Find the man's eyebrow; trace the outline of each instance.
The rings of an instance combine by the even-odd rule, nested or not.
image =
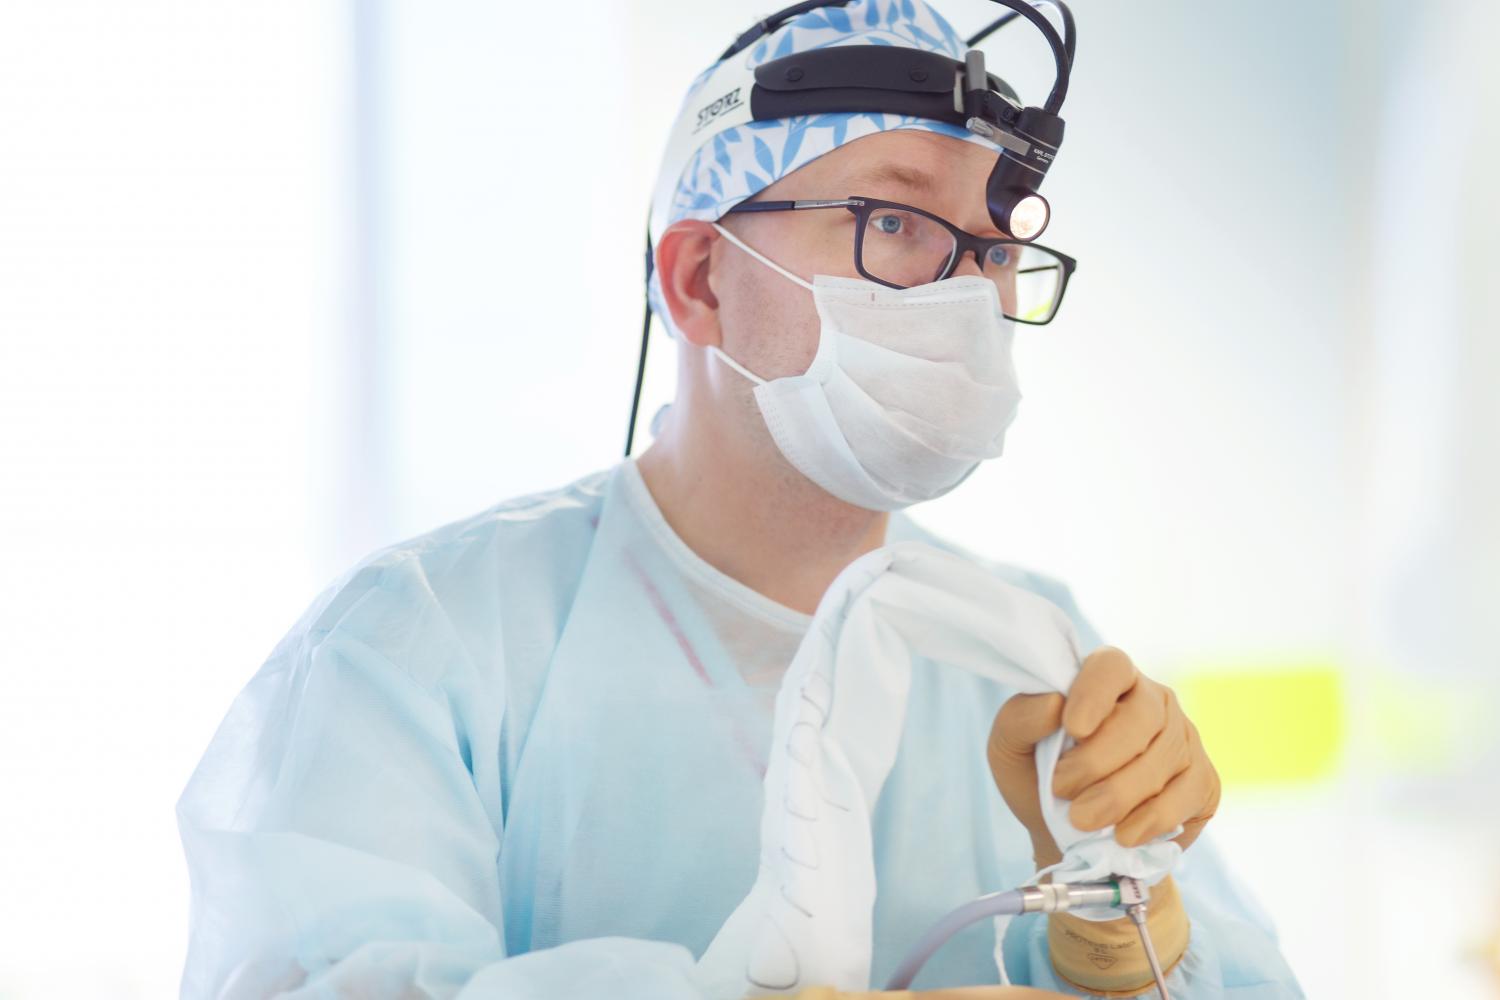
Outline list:
[[[901,185],[918,192],[928,194],[934,193],[939,189],[936,180],[931,174],[919,169],[891,162],[878,162],[853,173],[850,179],[856,185],[863,183],[873,184],[886,183]],[[862,193],[857,190],[850,190],[849,194]]]

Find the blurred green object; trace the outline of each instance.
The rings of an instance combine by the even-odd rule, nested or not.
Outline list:
[[[1493,730],[1486,723],[1487,706],[1493,704],[1492,697],[1483,691],[1390,671],[1372,674],[1368,684],[1368,714],[1374,739],[1372,758],[1386,771],[1398,774],[1434,774],[1460,760],[1475,738]]]
[[[1243,662],[1222,668],[1198,669],[1179,675],[1174,685],[1225,785],[1264,785],[1314,782],[1334,775],[1347,737],[1347,704],[1342,671],[1330,661],[1308,661],[1253,668]]]

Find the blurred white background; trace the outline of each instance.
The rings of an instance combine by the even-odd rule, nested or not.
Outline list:
[[[639,336],[644,218],[661,144],[687,84],[739,31],[780,4],[670,0],[540,6],[456,0],[295,3],[0,1],[0,998],[159,997],[174,994],[186,939],[187,887],[172,805],[229,701],[318,590],[366,552],[524,492],[558,485],[618,460]],[[1018,338],[1025,401],[1004,458],[916,516],[979,551],[1064,578],[1108,640],[1198,700],[1229,787],[1214,831],[1277,922],[1309,996],[1500,997],[1500,752],[1490,719],[1500,697],[1491,609],[1500,603],[1500,200],[1493,179],[1500,152],[1500,7],[1488,0],[1190,3],[1185,0],[1076,0],[1078,64],[1065,110],[1069,137],[1045,188],[1057,216],[1045,241],[1081,259],[1060,320]],[[1021,24],[988,41],[991,67],[1036,102],[1050,79],[1046,47]],[[656,335],[645,415],[670,396],[672,346]],[[937,2],[963,34],[999,12],[980,0]]]

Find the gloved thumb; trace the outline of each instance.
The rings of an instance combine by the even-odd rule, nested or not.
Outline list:
[[[1045,825],[1040,803],[1035,755],[1036,744],[1060,728],[1065,697],[1059,693],[1013,696],[999,709],[992,726],[987,749],[988,760],[995,783],[1011,812],[1024,824],[1032,838],[1035,859],[1039,865],[1052,864],[1062,856]]]
[[[793,996],[790,1000],[1071,1000],[1070,996],[1049,991],[1017,986],[965,986],[916,991],[905,990],[883,991],[845,992],[826,986],[812,986],[804,989]],[[750,1000],[786,1000],[785,995],[765,995],[755,997]]]

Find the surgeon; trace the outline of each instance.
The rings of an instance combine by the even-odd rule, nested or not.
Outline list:
[[[954,125],[895,115],[848,113],[763,122],[730,130],[684,163],[668,159],[650,295],[678,346],[678,391],[646,452],[557,489],[508,501],[370,556],[321,593],[235,700],[177,806],[192,882],[192,928],[183,997],[576,998],[704,1000],[694,964],[756,879],[762,797],[778,684],[829,584],[861,554],[902,539],[964,551],[916,526],[904,508],[957,487],[980,460],[997,456],[1019,399],[1010,352],[1017,314],[1050,307],[1014,279],[1024,251],[993,228],[982,193],[996,148]],[[1073,624],[1087,654],[1067,695],[1027,695],[936,663],[914,669],[904,732],[872,821],[876,872],[872,984],[884,983],[909,946],[942,914],[980,894],[1018,886],[1061,856],[1042,819],[1033,747],[1062,726],[1078,743],[1059,760],[1052,786],[1080,830],[1113,829],[1124,846],[1172,836],[1186,853],[1152,895],[1150,925],[1174,998],[1300,997],[1268,921],[1203,834],[1219,802],[1219,778],[1175,696],[1098,636],[1058,580],[1011,565],[983,563],[990,572],[1057,605]],[[1058,914],[1013,921],[1002,942],[1012,986],[999,986],[992,929],[972,926],[934,955],[905,996],[968,998],[1144,995],[1153,984],[1130,923]],[[827,45],[896,45],[962,58],[964,42],[921,0],[855,0],[802,13],[740,57],[756,61]],[[758,211],[746,206],[853,197],[864,204]],[[700,77],[682,107],[687,115],[708,101]],[[855,996],[814,984],[804,1000]]]

